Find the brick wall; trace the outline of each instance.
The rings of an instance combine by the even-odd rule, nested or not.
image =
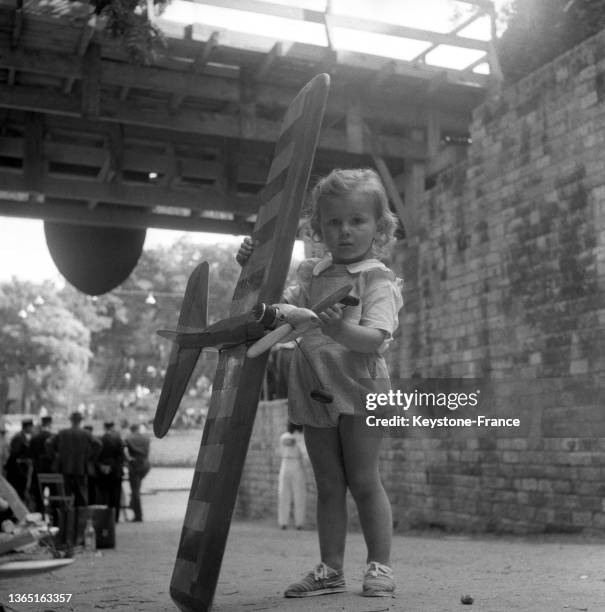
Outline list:
[[[481,409],[496,416],[504,409],[522,418],[526,426],[518,432],[461,431],[452,428],[440,437],[419,435],[391,440],[383,465],[399,526],[433,525],[469,530],[521,532],[559,530],[605,529],[605,291],[605,34],[600,34],[478,108],[474,114],[468,160],[444,173],[429,193],[420,214],[418,239],[396,252],[397,265],[406,279],[406,301],[396,362],[401,377],[486,377],[495,382],[495,400]]]
[[[406,378],[415,374],[425,378],[486,377],[496,385],[493,400],[481,406],[483,413],[496,416],[511,411],[522,418],[525,427],[516,432],[450,429],[431,435],[418,431],[386,441],[381,470],[392,501],[396,528],[439,526],[449,530],[517,532],[605,530],[605,261],[605,34],[598,35],[479,107],[474,114],[468,160],[443,173],[427,196],[420,212],[418,236],[396,250],[394,266],[405,276],[405,304],[397,346],[391,355],[392,373]],[[286,421],[284,406],[279,412],[264,406],[259,413],[240,495],[239,510],[248,516],[275,516],[278,459],[274,448]]]

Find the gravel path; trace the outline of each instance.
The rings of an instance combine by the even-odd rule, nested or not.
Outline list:
[[[362,538],[358,533],[348,536],[345,572],[349,588],[348,593],[300,600],[286,600],[281,596],[285,587],[312,567],[317,559],[316,533],[312,531],[281,531],[266,522],[233,523],[213,608],[214,612],[257,611],[298,611],[381,612],[385,611],[448,612],[459,610],[494,612],[544,612],[605,611],[605,540],[565,536],[515,538],[446,536],[441,534],[395,536],[393,544],[393,560],[399,591],[396,599],[368,599],[359,596],[365,551]],[[144,496],[146,523],[118,523],[116,549],[99,551],[96,556],[78,555],[74,564],[55,573],[0,581],[0,600],[8,611],[29,612],[65,611],[88,612],[106,610],[130,612],[166,612],[176,610],[169,597],[168,589],[187,496],[187,492],[171,491]],[[73,593],[70,604],[10,604],[9,593]],[[463,606],[459,600],[464,593],[475,597],[473,606]]]

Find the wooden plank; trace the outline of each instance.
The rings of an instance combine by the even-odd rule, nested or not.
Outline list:
[[[118,95],[120,100],[125,100],[131,87],[173,94],[182,97],[188,96],[224,102],[239,103],[241,94],[238,80],[197,74],[186,71],[172,71],[150,66],[136,66],[103,60],[101,72],[102,84],[120,88],[126,93]],[[377,56],[373,61],[369,75],[375,73],[374,85],[356,93],[364,100],[364,120],[381,121],[410,127],[419,126],[422,122],[423,108],[405,102],[405,98],[387,98],[375,95],[387,79],[393,80],[401,76],[401,68],[394,60],[386,62]],[[0,67],[70,79],[82,78],[82,58],[51,52],[36,52],[29,50],[11,50],[0,49]],[[286,108],[296,91],[289,87],[257,82],[255,89],[255,99],[259,106]],[[442,112],[444,125],[453,130],[467,129],[469,122],[468,113],[453,111],[449,103],[448,108]],[[331,93],[327,108],[327,114],[340,113],[346,106],[347,92],[342,88]],[[450,74],[442,69],[433,68],[422,78],[431,81],[435,78],[441,79],[445,76],[446,84],[450,84]],[[418,79],[418,71],[415,67],[411,71]]]
[[[24,10],[22,7],[22,0],[18,0],[17,6],[13,13],[13,25],[11,35],[11,47],[16,47],[20,44],[24,21]]]
[[[25,134],[23,168],[23,178],[26,190],[36,192],[40,192],[43,184],[44,168],[43,140],[44,136],[44,116],[39,113],[31,113],[26,113],[25,120]]]
[[[375,137],[368,125],[364,125],[364,131],[370,144],[372,151],[372,158],[375,166],[380,176],[390,200],[406,232],[406,237],[410,237],[415,231],[415,223],[414,210],[405,204],[400,194],[396,184],[384,159],[380,154],[380,150]]]
[[[312,11],[298,7],[285,6],[259,0],[194,0],[202,4],[258,13],[294,20],[300,20],[313,23],[323,23],[327,21],[330,28],[339,27],[357,30],[361,33],[368,32],[416,40],[424,40],[440,44],[454,45],[466,48],[486,50],[485,41],[427,30],[391,24],[384,22],[338,14],[331,12]],[[477,2],[470,2],[474,4],[480,4]]]
[[[157,184],[137,185],[122,183],[102,183],[94,179],[74,179],[45,176],[39,182],[37,191],[51,197],[96,201],[148,208],[159,206],[170,206],[187,208],[196,211],[216,211],[229,212],[244,216],[254,214],[258,211],[259,198],[255,196],[240,196],[222,193],[212,187],[180,188],[167,188]],[[33,191],[25,177],[14,172],[0,168],[0,183],[5,191]]]
[[[213,390],[213,394],[202,438],[200,454],[206,455],[206,448],[221,446],[220,461],[212,464],[212,471],[195,471],[190,496],[190,506],[205,504],[203,528],[192,528],[194,511],[190,512],[190,520],[183,528],[171,584],[171,596],[181,610],[189,612],[204,612],[210,609],[218,579],[233,510],[256,411],[267,358],[266,354],[254,359],[245,358],[245,345],[221,351]],[[246,314],[257,301],[271,303],[278,300],[284,285],[305,191],[317,142],[327,95],[328,75],[319,75],[294,100],[287,112],[276,148],[278,159],[280,151],[291,150],[291,162],[287,169],[278,174],[270,172],[273,177],[265,191],[274,195],[259,211],[253,235],[260,243],[243,269],[235,291],[229,314],[235,316]],[[262,263],[261,273],[251,274],[251,270],[258,269]],[[198,465],[205,465],[204,460],[198,458]]]
[[[388,80],[394,77],[396,73],[396,63],[393,59],[384,63],[374,75],[372,79],[370,87],[374,90],[380,90]]]
[[[283,54],[283,46],[281,42],[276,42],[272,48],[263,60],[254,77],[255,81],[263,81],[269,73],[278,60]]]
[[[320,11],[316,11],[295,6],[291,6],[258,0],[192,0],[194,2],[206,5],[237,10],[254,12],[287,19],[302,20],[317,23],[323,23],[324,12]]]
[[[124,149],[122,160],[122,169],[127,171],[148,172],[154,169],[164,176],[166,182],[168,175],[172,181],[181,174],[188,177],[216,181],[221,175],[221,165],[215,161],[207,161],[181,156],[176,160],[174,143],[168,143],[168,149],[165,155],[145,153],[132,149]],[[105,172],[109,171],[110,161],[110,156],[107,149],[102,149],[98,147],[64,143],[45,140],[43,144],[43,156],[47,163],[67,164],[87,168],[98,168],[100,173],[102,168],[106,166]],[[0,155],[11,158],[22,159],[24,148],[24,138],[0,137]],[[244,182],[264,182],[268,171],[268,165],[253,167],[249,164],[240,165]],[[177,166],[177,160],[179,170],[175,173]]]
[[[437,154],[441,145],[441,126],[438,113],[431,109],[429,109],[428,113],[426,134],[427,150],[429,160],[434,158]]]
[[[122,174],[124,153],[123,134],[121,125],[115,124],[110,127],[108,142],[109,162],[109,175],[107,179],[109,181],[114,180],[119,181]]]
[[[99,116],[101,104],[101,81],[102,77],[101,73],[102,69],[101,58],[101,46],[95,43],[90,45],[84,54],[82,67],[83,71],[82,78],[82,85],[81,114],[85,117],[95,118]]]
[[[364,124],[362,114],[360,98],[353,93],[347,97],[347,102],[345,120],[347,140],[347,147],[348,151],[361,154],[364,149],[364,143],[363,139],[364,133]]]
[[[239,123],[235,117],[213,113],[190,111],[181,111],[176,117],[160,107],[152,109],[142,109],[138,104],[129,102],[119,103],[109,96],[102,96],[99,120],[176,131],[186,134],[202,134],[207,138],[211,136],[236,139],[242,138]],[[43,88],[0,86],[0,106],[78,117],[80,113],[78,101],[59,93],[53,93]],[[422,159],[426,158],[426,147],[421,143],[408,142],[398,137],[382,135],[379,138],[382,154],[387,157]],[[249,136],[251,140],[275,143],[279,132],[279,123],[275,121],[256,117],[254,130]],[[339,130],[333,129],[324,131],[320,139],[320,147],[340,151],[349,151],[346,134]],[[369,149],[364,146],[363,153],[370,153]]]
[[[202,50],[195,57],[190,67],[190,70],[195,73],[199,73],[203,71],[206,65],[210,60],[213,52],[217,45],[218,37],[218,32],[213,32],[210,37],[203,46]],[[176,111],[187,95],[186,93],[177,92],[172,95],[169,105],[172,111]],[[195,88],[195,95],[204,90],[199,88]],[[187,83],[191,82],[190,75],[188,75]]]
[[[99,205],[93,209],[88,208],[80,202],[70,203],[67,199],[61,202],[49,201],[43,204],[10,200],[0,198],[0,216],[50,220],[68,223],[107,227],[155,228],[192,232],[203,232],[238,235],[250,235],[254,224],[238,219],[228,220],[153,213],[145,211],[139,212],[117,207],[106,209]]]
[[[78,56],[83,57],[86,53],[94,35],[97,27],[97,15],[94,13],[83,27],[77,45],[76,52]],[[70,93],[76,79],[72,76],[67,78],[64,85],[63,90],[64,93]]]

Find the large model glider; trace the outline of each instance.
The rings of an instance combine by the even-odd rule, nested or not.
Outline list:
[[[228,339],[221,350],[210,402],[170,587],[171,596],[181,611],[204,612],[210,609],[217,583],[235,502],[255,416],[267,359],[267,351],[254,358],[246,357],[247,338],[233,345]],[[318,139],[329,87],[329,77],[323,73],[311,80],[296,97],[287,109],[262,197],[262,202],[252,234],[257,246],[243,268],[232,301],[229,318],[241,321],[240,317],[249,315],[258,303],[271,304],[278,302],[284,286],[303,201]],[[202,330],[191,346],[185,346],[187,335],[177,330],[166,381],[154,423],[155,434],[164,435],[178,406],[177,397],[184,389],[203,343],[204,333],[216,333],[202,321],[196,326]],[[179,326],[190,327],[195,316],[187,307],[179,319]],[[198,279],[189,281],[195,284],[206,273],[201,270]]]

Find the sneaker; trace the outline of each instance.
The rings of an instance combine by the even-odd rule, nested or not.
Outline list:
[[[288,598],[299,597],[307,597],[328,594],[344,592],[346,588],[344,577],[343,570],[334,570],[322,562],[316,566],[314,570],[310,572],[301,580],[289,586],[283,595]]]
[[[363,581],[363,590],[362,595],[369,597],[390,597],[394,595],[395,587],[395,583],[393,577],[393,572],[391,568],[385,565],[375,562],[370,562],[367,566]]]

